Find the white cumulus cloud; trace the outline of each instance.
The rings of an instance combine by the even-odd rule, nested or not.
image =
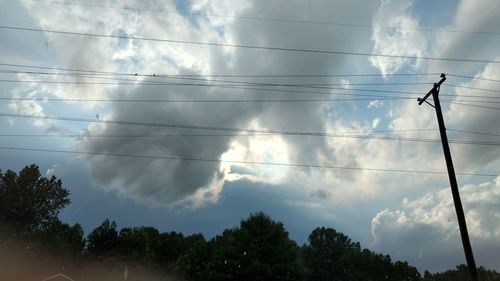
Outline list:
[[[452,196],[449,188],[445,188],[438,191],[428,193],[414,200],[404,199],[399,209],[386,209],[379,212],[372,220],[373,248],[392,254],[397,258],[410,259],[421,269],[440,270],[450,268],[459,263],[465,263]],[[469,233],[476,259],[478,264],[491,268],[498,268],[500,264],[500,259],[497,254],[500,249],[500,226],[499,222],[500,213],[500,176],[494,180],[477,184],[464,185],[460,190],[467,221]]]
[[[399,1],[393,0],[383,0],[378,11],[374,16],[373,25],[374,25],[372,39],[374,45],[373,50],[373,54],[384,54],[396,56],[419,57],[425,56],[428,48],[428,39],[421,30],[416,29],[420,27],[419,20],[412,13],[412,0],[406,0]],[[394,73],[406,66],[408,66],[413,69],[418,69],[421,65],[423,61],[407,58],[392,58],[373,56],[370,59],[372,65],[378,68],[382,74],[389,75]]]

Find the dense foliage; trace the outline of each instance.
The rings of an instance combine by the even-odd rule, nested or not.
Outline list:
[[[466,281],[470,280],[470,274],[467,266],[462,264],[457,266],[456,269],[452,270],[444,271],[446,272],[432,274],[427,271],[424,274],[423,281]],[[483,267],[479,267],[477,270],[478,272],[478,276],[480,281],[500,281],[500,273],[493,270],[488,270]]]
[[[53,176],[49,179],[41,176],[38,166],[32,165],[26,167],[17,174],[9,169],[5,174],[0,174],[0,211],[1,229],[2,233],[14,238],[24,238],[32,233],[36,233],[45,229],[56,220],[59,213],[64,207],[70,203],[68,190],[62,187],[62,182]]]
[[[85,240],[82,227],[78,224],[71,226],[58,220],[58,213],[70,203],[69,192],[56,177],[47,178],[41,177],[38,166],[32,165],[24,168],[18,175],[10,170],[0,176],[0,268],[13,268],[10,273],[0,273],[0,279],[19,279],[23,277],[43,277],[62,272],[72,276],[77,280],[313,280],[405,280],[410,281],[423,280],[427,281],[468,280],[468,272],[466,266],[459,266],[454,270],[433,274],[426,272],[422,278],[417,269],[406,262],[398,261],[393,262],[389,256],[362,249],[359,243],[353,241],[346,235],[331,228],[320,227],[312,231],[306,244],[299,246],[290,238],[283,224],[275,221],[263,213],[255,213],[240,222],[239,226],[227,230],[207,241],[202,234],[185,235],[177,232],[160,232],[152,227],[117,228],[116,223],[107,219],[88,234]],[[479,272],[482,281],[500,280],[500,274],[480,267]]]

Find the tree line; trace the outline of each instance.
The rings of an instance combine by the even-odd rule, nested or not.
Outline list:
[[[18,280],[42,277],[62,272],[76,280],[270,280],[391,280],[424,281],[468,280],[467,266],[461,265],[453,270],[432,274],[426,271],[422,277],[416,268],[403,261],[393,261],[390,256],[364,249],[346,235],[331,228],[319,227],[310,232],[307,244],[299,245],[291,239],[283,224],[272,219],[262,212],[254,213],[235,226],[208,240],[201,234],[185,235],[179,232],[161,232],[152,227],[117,228],[116,223],[107,219],[85,236],[80,224],[69,225],[58,218],[59,213],[70,204],[69,191],[55,175],[48,178],[41,176],[38,166],[30,164],[18,173],[10,170],[0,174],[0,272],[0,279]],[[498,272],[479,268],[481,280],[500,280]]]

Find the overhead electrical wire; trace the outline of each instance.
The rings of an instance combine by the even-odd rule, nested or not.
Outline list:
[[[271,86],[282,87],[304,87],[335,86],[345,85],[345,83],[277,83],[263,82],[241,81],[228,80],[208,79],[197,78],[190,75],[185,76],[183,75],[148,74],[128,73],[117,73],[109,72],[109,74],[114,76],[102,76],[102,74],[84,73],[76,73],[72,72],[68,73],[48,72],[29,71],[9,70],[0,70],[0,73],[13,73],[34,74],[41,75],[60,76],[81,77],[99,79],[108,79],[123,81],[129,81],[144,82],[144,80],[137,80],[116,78],[114,75],[123,76],[130,76],[136,78],[152,78],[157,79],[161,78],[185,80],[195,81],[227,83],[249,85]],[[388,86],[399,85],[431,85],[434,83],[428,82],[404,82],[366,83],[349,83],[349,85],[360,85],[383,86],[390,85]],[[11,79],[9,80],[4,80],[4,82],[14,82],[16,81]],[[32,81],[23,81],[27,83]]]
[[[480,108],[496,110],[500,110],[500,108],[487,106],[474,104],[469,104],[460,102],[450,101],[441,101],[445,103],[460,105],[462,106],[466,106]]]
[[[107,80],[125,81],[146,82],[145,80],[116,78],[115,75],[104,76],[104,74],[80,73],[69,72],[65,73],[57,72],[23,71],[21,70],[5,70],[0,69],[0,73],[31,74],[40,75],[59,76],[78,77]],[[136,78],[161,78],[174,79],[197,80],[211,82],[228,82],[237,84],[242,83],[244,86],[252,81],[215,80],[211,79],[199,79],[189,75],[185,76],[181,75],[164,75],[160,74],[156,75],[132,74],[130,73],[125,76],[132,76]],[[391,86],[414,85],[433,85],[433,82],[396,82],[374,83],[375,82],[365,83],[349,82],[348,85],[363,86]],[[346,85],[346,83],[296,83],[294,84],[290,83],[284,84],[264,82],[259,82],[266,86],[279,86],[283,87],[287,86],[296,87],[321,86],[339,86]],[[116,76],[124,76],[124,73],[120,73]],[[9,82],[13,79],[5,81]]]
[[[86,133],[84,134],[0,134],[0,137],[19,138],[31,138],[35,137],[42,138],[86,138],[109,139],[134,138],[148,139],[155,138],[192,138],[211,137],[215,138],[238,137],[250,137],[267,136],[280,135],[278,134],[263,134],[259,133],[249,134],[157,134],[149,135],[145,134],[139,135],[135,134],[129,135],[122,135],[90,134]],[[357,139],[376,140],[410,142],[431,143],[441,143],[441,140],[437,139],[416,138],[394,137],[387,136],[367,135],[339,134],[331,134],[325,137],[328,138],[336,138]],[[448,143],[470,145],[500,146],[500,142],[468,140],[457,140],[451,139]]]
[[[157,79],[163,78],[201,81],[205,83],[177,83],[162,81],[137,80],[114,78],[108,77],[104,78],[100,77],[97,79],[103,79],[123,81],[130,81],[134,83],[90,82],[92,81],[55,81],[33,80],[0,79],[0,82],[14,83],[16,82],[52,84],[71,84],[122,85],[137,85],[140,81],[141,85],[160,86],[164,85],[183,86],[198,86],[225,87],[229,86],[219,83],[226,83],[233,84],[237,86],[243,86],[252,85],[268,87],[281,87],[304,88],[350,91],[374,92],[393,93],[401,93],[415,95],[421,94],[417,92],[398,91],[375,89],[365,89],[341,87],[332,87],[320,85],[316,83],[311,83],[307,84],[301,83],[279,83],[257,82],[226,80],[210,79],[204,79],[192,77],[181,77],[177,76],[171,77],[171,75],[153,74],[149,75],[133,73],[107,72],[107,74],[116,75],[138,77],[145,77]],[[398,83],[352,83],[349,85],[403,85],[422,84],[418,82],[402,82]],[[440,94],[443,96],[475,97],[479,98],[496,99],[500,98],[497,96],[473,95],[460,95]],[[60,75],[57,73],[31,71],[32,74],[49,75]],[[64,73],[65,76],[78,76],[87,74]],[[480,90],[497,92],[498,90],[478,88],[473,89]],[[342,85],[342,83],[331,83],[326,85]],[[451,87],[468,87],[450,84]],[[82,72],[86,70],[77,70],[73,69],[73,71]],[[209,82],[215,82],[220,84],[209,84]],[[24,73],[29,71],[20,71]],[[248,88],[254,90],[256,88]],[[9,71],[16,71],[14,70],[6,70]]]
[[[28,83],[51,84],[77,84],[100,85],[100,84],[107,85],[107,84],[114,85],[134,85],[138,83],[148,85],[182,86],[185,85],[189,86],[193,85],[210,86],[244,86],[251,85],[266,87],[284,87],[307,88],[317,89],[348,90],[358,90],[345,87],[328,87],[331,86],[339,86],[346,85],[343,83],[335,83],[315,84],[309,83],[305,84],[303,83],[299,84],[269,83],[263,83],[240,81],[216,80],[204,80],[193,78],[181,78],[184,80],[199,80],[207,83],[188,84],[184,83],[166,81],[138,80],[107,77],[98,77],[74,75],[74,76],[102,80],[133,82],[134,83],[124,83],[118,82],[112,83],[108,82],[82,81],[68,81],[46,80],[32,80],[10,79],[0,79],[0,82],[11,83]],[[430,83],[406,83],[349,83],[349,86],[353,85],[374,86],[417,85],[433,85]],[[218,84],[212,84],[208,82],[215,82]],[[172,79],[182,79],[176,77]],[[404,92],[408,94],[413,92]],[[219,84],[221,83],[228,83],[226,84]]]
[[[271,130],[261,130],[251,129],[233,128],[213,126],[187,125],[185,124],[174,124],[153,122],[135,121],[113,120],[89,119],[72,117],[50,116],[41,116],[25,114],[4,113],[0,113],[0,117],[26,118],[33,119],[69,121],[75,122],[98,123],[124,125],[151,126],[156,127],[161,127],[183,129],[209,130],[214,131],[224,131],[239,132],[255,134],[274,134],[281,135],[304,136],[336,137],[336,134],[321,132],[303,132],[293,131]],[[401,130],[375,130],[369,132],[371,133],[383,133],[406,132],[435,131],[437,129],[405,129]],[[347,132],[351,134],[356,133],[366,133],[361,131],[359,132]],[[480,132],[464,131],[462,132],[474,133],[478,133]],[[480,142],[471,140],[470,143],[480,143]],[[493,142],[481,142],[483,143],[488,143],[493,145]],[[456,141],[467,142],[463,140],[458,140]],[[461,130],[452,130],[458,132]]]
[[[218,77],[231,78],[229,77],[238,78],[312,78],[335,77],[386,77],[386,75],[379,73],[368,73],[356,74],[352,73],[336,74],[274,74],[268,73],[270,74],[177,74],[173,73],[171,74],[158,74],[158,76],[173,77],[179,76],[182,77]],[[156,74],[127,73],[121,72],[103,71],[87,69],[83,69],[67,68],[24,64],[4,63],[0,63],[0,66],[41,69],[50,70],[91,73],[94,74],[109,74],[113,75],[136,76],[154,77]],[[500,82],[500,80],[489,78],[485,78],[455,74],[451,73],[446,73],[447,76],[475,80],[482,80],[496,82]],[[393,73],[388,76],[439,76],[442,73]]]
[[[451,103],[458,102],[476,103],[489,104],[500,104],[500,101],[493,101],[487,100],[489,101],[481,100],[464,100],[456,99],[452,100],[446,99],[440,99],[440,101]]]
[[[256,82],[250,81],[239,81],[229,80],[211,79],[207,79],[184,77],[176,77],[172,79],[195,81],[222,83],[226,83],[233,84],[237,86],[252,86],[275,87],[281,87],[304,88],[332,90],[356,91],[367,92],[399,93],[398,94],[402,93],[406,94],[417,95],[421,93],[408,91],[394,90],[366,89],[355,88],[345,87],[334,87],[311,85],[284,83]],[[470,95],[471,97],[492,98],[499,98],[499,96]],[[154,75],[153,78],[161,77],[170,78],[170,77],[159,75]],[[221,84],[206,84],[210,86],[212,85],[216,86]],[[455,95],[447,95],[450,96],[457,96]],[[165,83],[171,83],[170,81]]]
[[[302,132],[294,131],[272,130],[267,130],[247,129],[226,127],[193,125],[168,123],[152,122],[138,121],[116,120],[109,120],[93,119],[72,117],[54,116],[43,116],[26,114],[4,113],[0,113],[0,117],[25,118],[31,119],[50,120],[69,121],[74,122],[97,123],[123,125],[149,126],[156,127],[174,128],[181,129],[194,129],[199,130],[224,131],[254,133],[272,133],[286,135],[298,135],[321,136],[327,136],[330,134],[323,132]],[[392,132],[396,131],[401,132],[430,131],[436,131],[436,129],[405,129],[401,130],[397,130],[375,131],[378,132]]]
[[[310,94],[331,95],[352,96],[375,97],[387,97],[391,98],[395,96],[389,95],[384,96],[378,95],[345,93],[333,92],[309,91],[308,90],[282,89],[263,88],[251,87],[247,87],[243,85],[238,85],[230,84],[232,85],[218,84],[196,83],[182,83],[160,82],[149,82],[139,83],[145,86],[186,86],[207,87],[222,88],[246,90],[252,90],[271,93],[272,92],[291,94]],[[50,81],[30,80],[2,79],[0,82],[21,83],[21,82],[28,83],[53,84],[96,85],[138,85],[137,82],[124,83],[122,82],[96,82],[74,81]],[[340,89],[347,90],[343,88],[339,88]],[[380,92],[377,89],[376,92]]]
[[[122,35],[103,34],[97,33],[81,32],[47,29],[21,27],[17,26],[12,26],[0,25],[0,29],[7,30],[49,33],[55,34],[101,38],[128,39],[134,40],[180,44],[198,45],[220,47],[228,47],[244,49],[253,49],[273,51],[308,53],[331,55],[365,56],[374,57],[393,58],[430,60],[435,61],[461,62],[472,63],[500,63],[500,61],[495,60],[479,59],[450,58],[434,57],[424,57],[397,55],[385,54],[377,54],[351,51],[331,50],[310,49],[285,47],[249,45],[239,44],[233,44],[213,42],[206,42],[185,40],[167,39]]]
[[[186,86],[209,87],[231,88],[236,89],[266,91],[273,91],[291,93],[301,93],[314,94],[335,95],[360,96],[368,97],[373,95],[331,92],[304,91],[286,90],[279,90],[266,88],[244,87],[247,85],[253,85],[263,87],[281,87],[304,88],[347,91],[360,92],[369,92],[380,93],[399,94],[418,95],[422,93],[418,92],[379,89],[351,88],[345,87],[312,86],[297,84],[273,83],[267,83],[225,80],[205,80],[194,78],[176,78],[174,79],[193,80],[200,80],[206,83],[185,83],[161,81],[127,80],[132,82],[102,82],[80,81],[64,81],[42,80],[30,80],[8,79],[0,79],[0,82],[13,83],[28,83],[51,84],[63,84],[86,85],[134,85],[157,86]],[[441,94],[441,96],[472,98],[495,99],[500,99],[500,96],[476,95],[467,95]],[[207,82],[216,82],[216,84],[212,84]],[[229,83],[229,85],[225,84],[218,84],[221,83]],[[384,97],[394,97],[392,96],[381,96]],[[111,78],[106,78],[109,80],[114,80]],[[117,79],[118,81],[124,79]]]
[[[479,135],[488,136],[500,137],[500,133],[498,134],[490,132],[470,131],[472,130],[453,129],[447,128],[445,129],[448,131],[453,132],[457,132],[471,134]]]
[[[243,164],[256,165],[279,166],[302,168],[334,169],[343,170],[357,170],[377,172],[413,173],[420,174],[448,174],[445,172],[435,171],[413,170],[391,169],[360,167],[344,166],[322,165],[313,164],[291,163],[269,162],[252,161],[217,159],[190,157],[184,157],[164,155],[163,156],[157,155],[142,155],[118,153],[92,152],[86,151],[65,150],[57,149],[46,149],[22,147],[0,146],[0,149],[7,150],[27,151],[38,152],[60,153],[84,155],[105,156],[117,157],[138,158],[147,159],[170,160],[193,161],[197,162],[218,163]],[[499,174],[473,173],[468,173],[456,172],[457,175],[467,176],[490,177],[497,177]]]
[[[397,97],[375,96],[368,98],[350,98],[328,99],[240,99],[236,100],[232,99],[190,99],[186,100],[174,99],[129,99],[125,98],[95,99],[67,98],[35,97],[0,97],[0,101],[29,101],[52,102],[109,102],[132,103],[298,103],[321,102],[338,102],[361,101],[372,101],[375,99],[383,101],[390,100],[414,100],[414,98],[408,97]],[[495,103],[500,103],[500,102],[490,102],[475,100],[440,100],[446,103],[463,105],[468,106],[474,106],[473,104],[461,103],[462,102],[468,102],[488,104]],[[484,106],[477,106],[486,108],[497,109],[492,107]]]
[[[107,74],[112,75],[126,76],[143,77],[164,77],[168,78],[179,77],[213,77],[236,78],[317,78],[340,77],[385,77],[386,75],[373,73],[367,74],[315,74],[173,74],[151,74],[129,73],[122,72],[102,71],[86,69],[79,69],[33,65],[4,63],[0,63],[0,66],[41,69],[56,71],[67,71],[71,72],[63,75],[88,75],[88,74],[103,75]],[[389,76],[434,76],[439,75],[442,73],[394,73]],[[500,82],[500,80],[453,74],[448,73],[445,75],[450,76],[474,80],[483,80],[496,82]],[[3,71],[38,74],[57,75],[62,75],[60,72],[41,72],[17,70],[4,70]],[[497,91],[492,89],[474,88],[478,90],[493,91]],[[461,85],[460,85],[447,84],[453,87],[466,87]]]
[[[450,84],[446,83],[445,85],[456,88],[460,88],[476,90],[492,92],[495,92],[500,93],[500,90],[494,89],[489,89],[476,87],[461,85]]]
[[[245,77],[254,78],[293,78],[304,77],[308,78],[321,77],[384,77],[387,76],[379,73],[356,74],[352,73],[347,73],[345,74],[158,74],[161,76],[176,77],[174,76],[189,77],[223,77],[227,78],[232,77],[241,78]],[[132,76],[154,76],[154,74],[128,73],[121,72],[103,71],[87,69],[64,68],[60,67],[54,67],[35,65],[4,63],[0,63],[1,66],[28,68],[64,71],[89,73],[98,74],[106,74]],[[438,76],[442,73],[394,73],[389,76]]]
[[[383,97],[390,98],[394,98],[394,95],[379,95],[365,94],[330,92],[313,91],[307,90],[285,89],[262,88],[241,86],[237,85],[212,84],[198,83],[177,83],[149,82],[140,84],[146,86],[186,86],[205,87],[224,88],[229,89],[252,90],[268,93],[285,93],[289,95],[292,94],[305,94],[312,95],[310,94],[325,95],[350,96],[381,98]],[[87,85],[137,85],[137,83],[126,83],[104,82],[99,82],[91,83],[80,81],[44,81],[30,80],[32,82],[28,82],[26,79],[26,83],[39,83],[44,82],[47,84],[64,84]],[[382,90],[376,90],[372,91],[368,90],[364,90],[364,92],[382,92]],[[11,82],[16,82],[20,80],[8,80]],[[393,92],[383,91],[394,94],[399,92]],[[342,87],[337,90],[347,90]],[[487,98],[493,98],[489,96],[484,96]],[[473,96],[476,97],[482,98],[482,96]],[[417,95],[421,93],[414,93]]]
[[[475,80],[480,80],[494,82],[500,82],[500,80],[496,79],[488,78],[484,78],[480,77],[470,76],[454,74],[446,74],[449,76],[455,77],[468,79]]]
[[[11,83],[26,83],[49,84],[89,85],[117,85],[166,86],[182,86],[205,87],[224,88],[248,90],[255,90],[269,92],[300,93],[311,94],[336,95],[373,97],[394,97],[396,96],[362,94],[350,93],[345,93],[346,91],[374,93],[397,94],[403,94],[417,96],[421,94],[421,92],[417,92],[380,89],[362,88],[335,87],[313,86],[302,86],[298,84],[280,84],[260,83],[252,82],[248,83],[240,81],[232,81],[236,83],[222,84],[200,83],[191,83],[143,81],[125,82],[101,82],[79,81],[61,81],[39,80],[0,79],[0,82]],[[344,93],[334,92],[325,92],[298,90],[282,89],[246,87],[246,85],[264,87],[283,87],[315,89],[344,91]],[[444,93],[440,96],[467,98],[500,99],[500,96],[494,95],[466,95],[444,94]],[[217,80],[217,83],[226,81]]]
[[[136,78],[151,78],[157,79],[162,78],[184,80],[209,82],[228,83],[233,84],[252,85],[280,87],[324,88],[329,89],[325,86],[341,86],[346,84],[344,83],[280,83],[244,81],[226,80],[211,79],[191,77],[191,76],[156,74],[118,73],[109,72],[110,75],[116,74],[120,76],[130,76]],[[93,74],[79,73],[72,73],[74,72],[66,73],[47,72],[27,71],[5,70],[0,70],[0,73],[13,73],[34,74],[41,75],[60,76],[81,77],[99,79],[125,81],[145,82],[145,80],[137,80],[117,78],[112,76],[107,76],[103,77],[102,74],[97,75]],[[428,82],[405,82],[367,83],[355,83],[349,83],[349,85],[389,86],[400,85],[431,85],[434,83]],[[9,79],[5,79],[1,82],[16,82],[17,80]],[[44,81],[25,81],[19,80],[20,82],[37,82],[44,83]]]
[[[423,27],[387,26],[378,25],[362,24],[346,23],[326,21],[278,18],[259,16],[247,16],[223,15],[196,11],[190,13],[193,15],[209,17],[255,21],[260,21],[299,24],[318,25],[329,26],[362,28],[377,29],[404,30],[408,30],[453,33],[479,34],[484,35],[500,35],[500,32],[486,31],[462,30]],[[87,7],[106,9],[116,9],[141,12],[148,12],[175,15],[181,15],[177,12],[166,11],[160,8],[151,9],[141,8],[136,8],[121,6],[109,6],[93,4],[73,2],[69,1],[54,1],[30,0],[34,2],[52,4],[69,5]]]
[[[374,98],[353,98],[331,99],[256,99],[234,100],[229,99],[209,100],[186,100],[164,99],[116,99],[112,98],[108,99],[89,99],[67,98],[57,98],[41,97],[37,98],[9,97],[0,97],[0,101],[32,101],[55,102],[124,102],[147,103],[287,103],[310,102],[331,102],[354,101],[372,101],[375,97],[379,100],[396,100],[409,99],[413,100],[413,98],[407,97],[380,97],[374,96]]]

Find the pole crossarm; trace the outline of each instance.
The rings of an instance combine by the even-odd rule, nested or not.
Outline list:
[[[423,102],[430,104],[426,101],[429,96],[435,91],[439,91],[439,89],[441,85],[446,79],[446,75],[443,73],[440,75],[441,79],[439,82],[435,83],[434,84],[433,88],[423,97],[425,98],[417,98],[417,100],[419,103],[420,106]]]

